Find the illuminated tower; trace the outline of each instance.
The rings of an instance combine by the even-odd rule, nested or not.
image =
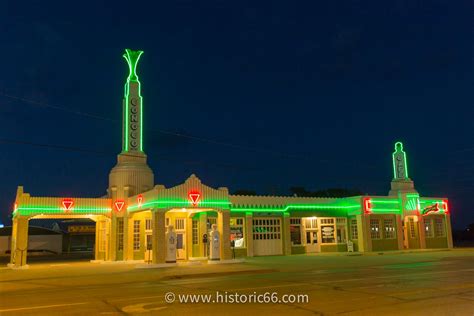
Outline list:
[[[392,155],[393,171],[393,179],[391,183],[391,189],[389,193],[390,196],[397,195],[400,193],[407,193],[411,192],[415,193],[417,192],[414,187],[414,182],[408,177],[408,173],[407,162],[406,154],[403,148],[403,144],[400,142],[395,142],[395,150]]]
[[[154,176],[152,171],[147,164],[147,157],[143,150],[143,104],[140,92],[141,85],[138,79],[137,72],[137,65],[143,51],[137,51],[126,49],[123,56],[127,62],[129,69],[129,74],[125,84],[123,106],[122,152],[118,155],[118,160],[116,165],[111,171],[109,175],[109,182],[108,195],[114,199],[122,199],[151,189],[154,184]]]

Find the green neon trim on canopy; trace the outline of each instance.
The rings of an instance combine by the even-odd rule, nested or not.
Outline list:
[[[87,208],[81,207],[73,207],[70,211],[66,212],[64,208],[56,207],[45,207],[37,206],[31,207],[28,206],[24,207],[19,207],[16,213],[23,215],[38,215],[46,213],[47,214],[58,214],[56,213],[73,215],[78,213],[81,214],[99,213],[102,214],[110,212],[113,210],[109,207],[102,207],[104,208],[96,207],[91,207]]]
[[[394,179],[408,179],[408,172],[406,154],[404,150],[403,149],[403,143],[401,142],[396,142],[395,145],[395,150],[392,155],[393,165]]]
[[[233,212],[273,212],[286,212],[291,209],[296,210],[300,209],[303,210],[339,210],[343,211],[352,210],[356,210],[361,208],[361,204],[345,205],[325,205],[317,204],[319,205],[311,204],[306,205],[289,205],[283,208],[268,208],[264,207],[260,208],[256,207],[254,208],[250,208],[246,207],[242,208],[237,207],[235,208],[231,208],[232,213]]]
[[[169,207],[177,206],[182,207],[193,207],[189,200],[153,200],[155,201],[150,201],[142,204],[140,208],[138,205],[133,205],[128,208],[130,210],[145,209],[148,207],[155,206],[164,207],[162,206]],[[219,206],[228,205],[232,204],[228,201],[215,201],[209,200],[207,201],[200,201],[197,206],[197,207],[204,206]]]
[[[125,87],[124,99],[125,105],[125,139],[123,148],[123,152],[127,152],[129,149],[129,99],[129,90],[130,82],[136,82],[138,86],[137,88],[138,92],[138,96],[140,100],[140,142],[139,147],[141,152],[143,152],[143,99],[141,96],[141,84],[138,79],[137,70],[137,65],[140,58],[144,51],[139,50],[135,51],[130,49],[125,49],[123,56],[127,62],[129,69],[129,73]]]

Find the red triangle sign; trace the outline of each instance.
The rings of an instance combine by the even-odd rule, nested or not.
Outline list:
[[[71,199],[64,199],[63,201],[62,199],[62,204],[66,211],[72,210],[71,209],[74,204],[74,201]]]
[[[193,205],[197,205],[199,201],[200,197],[200,193],[189,193],[189,198],[190,198]]]
[[[125,202],[123,201],[116,201],[115,204],[116,210],[119,212],[121,212],[124,206]]]

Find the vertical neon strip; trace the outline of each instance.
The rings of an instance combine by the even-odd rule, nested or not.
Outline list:
[[[125,106],[125,144],[122,149],[126,152],[129,151],[129,107],[130,85],[132,81],[137,83],[138,96],[137,96],[140,101],[140,132],[139,139],[140,137],[139,149],[142,153],[143,149],[143,101],[141,95],[141,84],[138,79],[136,72],[138,62],[143,52],[139,50],[135,51],[128,49],[126,49],[123,55],[129,67],[129,74],[125,87],[125,94],[124,98]]]
[[[395,154],[402,153],[403,155],[404,174],[404,178],[407,179],[408,179],[408,170],[406,154],[403,148],[403,143],[401,142],[396,142],[395,145],[395,150],[392,155],[393,169],[394,179],[399,179],[397,170]]]
[[[372,213],[371,206],[371,199],[369,198],[365,198],[364,201],[364,214],[370,214]]]
[[[443,204],[444,212],[445,214],[449,214],[448,204],[447,200],[445,200],[441,203]]]
[[[143,99],[141,96],[141,84],[138,80],[138,92],[140,100],[140,151],[143,152]]]

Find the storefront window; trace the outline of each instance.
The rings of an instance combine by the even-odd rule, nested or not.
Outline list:
[[[370,228],[371,238],[374,239],[379,239],[381,238],[380,227],[380,223],[379,219],[370,219]]]
[[[444,227],[443,218],[435,218],[435,229],[434,234],[435,232],[435,237],[443,237],[445,236]]]
[[[392,239],[396,238],[395,230],[394,221],[393,219],[384,219],[384,238],[388,239]]]
[[[351,222],[351,239],[358,239],[358,232],[357,221],[356,219],[352,219]]]
[[[425,237],[428,238],[432,238],[434,237],[433,224],[432,219],[426,219],[424,220],[425,230]]]
[[[240,248],[245,247],[244,240],[245,240],[244,235],[244,219],[242,218],[231,218],[230,221],[230,241],[234,243],[234,247],[236,248]]]
[[[324,243],[335,243],[336,239],[335,238],[335,222],[334,218],[328,218],[324,219],[324,218],[320,220],[321,226],[320,225],[321,232],[321,242]]]
[[[292,245],[300,245],[302,244],[301,235],[301,219],[297,218],[291,218],[290,221],[290,232]]]

